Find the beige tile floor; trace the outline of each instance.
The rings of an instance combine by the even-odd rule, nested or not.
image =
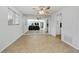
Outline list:
[[[50,35],[40,34],[37,35],[37,33],[33,35],[24,35],[19,39],[7,48],[1,53],[76,53],[77,52],[78,54],[79,51],[75,49],[61,41],[58,37],[54,37]],[[32,33],[33,33],[33,32],[32,31]]]

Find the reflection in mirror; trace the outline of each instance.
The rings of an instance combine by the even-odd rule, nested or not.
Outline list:
[[[8,9],[8,25],[19,25],[19,16],[16,12],[9,8]]]

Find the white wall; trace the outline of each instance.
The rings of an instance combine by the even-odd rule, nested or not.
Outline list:
[[[64,7],[64,8],[53,14],[51,18],[50,16],[49,23],[49,33],[54,36],[56,35],[56,26],[55,28],[56,24],[55,26],[57,18],[57,14],[62,13],[61,19],[62,23],[62,30],[61,28],[62,35],[61,33],[62,37],[62,41],[63,41],[77,49],[79,49],[79,7]],[[54,22],[54,20],[55,20],[55,21]]]
[[[28,31],[27,21],[27,17],[23,16],[23,31],[24,33]]]
[[[56,33],[57,29],[56,31],[57,23],[57,19],[56,15],[57,17],[56,13],[55,13],[51,15],[48,20],[49,25],[48,29],[49,28],[48,30],[49,34],[53,35],[51,36],[56,36]]]
[[[62,40],[76,48],[79,48],[79,43],[78,45],[79,41],[78,37],[79,39],[78,35],[79,31],[78,28],[79,22],[78,24],[79,16],[79,7],[68,7],[64,8],[62,11],[61,9],[62,15],[62,25],[63,23],[62,32]]]
[[[15,41],[23,34],[22,23],[22,17],[20,19],[20,25],[12,25],[8,26],[8,15],[7,17],[8,13],[8,7],[0,7],[0,15],[1,13],[0,18],[0,52],[11,44]],[[21,17],[22,15],[15,9],[12,7],[12,9],[13,9],[18,13],[19,13]]]

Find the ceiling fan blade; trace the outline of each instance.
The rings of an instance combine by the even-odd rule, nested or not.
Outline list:
[[[39,11],[39,8],[33,8],[34,10]]]
[[[50,9],[50,6],[49,6],[45,9]]]
[[[50,14],[51,13],[50,10],[51,7],[49,6],[37,6],[39,7],[35,7],[32,9],[36,10],[37,14],[42,15],[46,15],[46,16]]]
[[[45,10],[49,10],[50,8],[50,6],[46,6],[42,9]]]

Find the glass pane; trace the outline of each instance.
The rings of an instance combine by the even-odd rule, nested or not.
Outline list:
[[[19,17],[16,13],[9,9],[8,10],[8,25],[15,25],[19,24]]]

